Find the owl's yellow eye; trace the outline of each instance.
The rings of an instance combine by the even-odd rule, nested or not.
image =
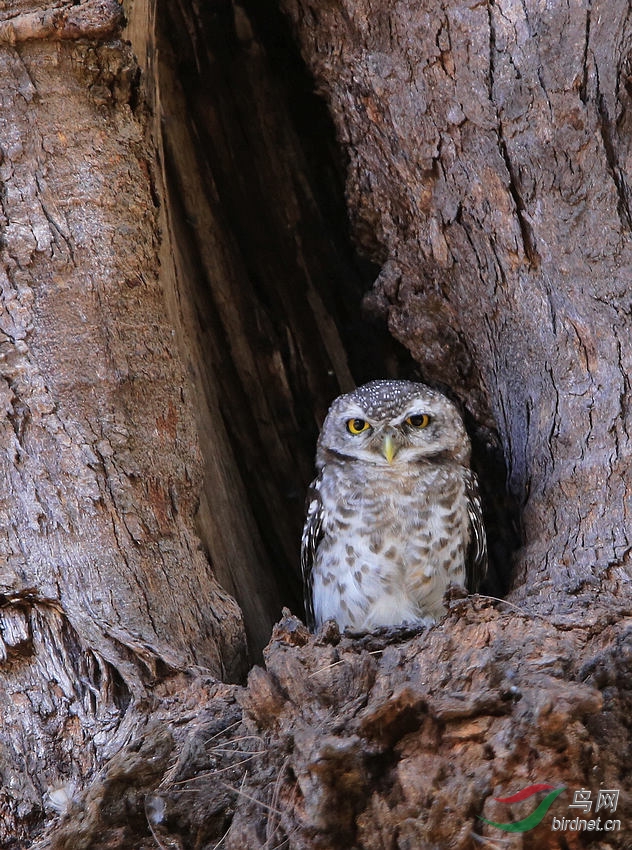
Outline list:
[[[405,423],[417,429],[421,429],[425,428],[429,425],[430,421],[430,416],[427,414],[414,414],[407,417]]]
[[[371,427],[368,422],[360,418],[356,418],[352,419],[349,419],[346,424],[347,429],[352,435],[357,435],[367,430]]]

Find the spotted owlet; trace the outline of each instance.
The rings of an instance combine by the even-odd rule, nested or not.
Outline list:
[[[476,590],[486,570],[486,543],[476,477],[469,467],[470,443],[458,410],[444,395],[420,383],[397,380],[376,380],[336,399],[331,405],[318,440],[316,460],[318,475],[310,486],[301,552],[308,624],[318,627],[327,619],[334,619],[341,629],[363,630],[406,623],[430,624],[444,613],[443,595],[450,582]]]

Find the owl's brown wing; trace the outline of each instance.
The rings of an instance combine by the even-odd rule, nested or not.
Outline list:
[[[470,538],[466,561],[466,578],[468,590],[472,592],[477,592],[480,584],[487,572],[487,543],[485,530],[483,522],[482,506],[479,493],[477,477],[473,471],[467,469],[466,480],[467,507],[470,524]]]
[[[320,488],[322,480],[322,471],[317,478],[310,484],[306,498],[306,518],[301,541],[301,563],[306,621],[308,627],[313,631],[315,622],[313,604],[313,586],[312,571],[317,549],[322,536],[323,516],[323,506],[320,494]]]

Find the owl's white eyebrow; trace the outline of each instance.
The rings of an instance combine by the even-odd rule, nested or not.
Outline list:
[[[358,407],[359,408],[347,410],[345,414],[345,419],[354,418],[360,418],[365,420],[368,422],[374,422],[375,420],[368,416],[367,413]]]

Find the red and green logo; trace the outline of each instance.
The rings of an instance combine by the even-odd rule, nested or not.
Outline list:
[[[533,812],[521,820],[515,822],[503,823],[494,822],[482,817],[480,819],[486,823],[507,832],[525,832],[534,828],[542,821],[552,804],[562,792],[566,790],[566,786],[558,787],[545,783],[541,783],[528,786],[512,796],[501,798],[494,798],[496,802],[504,804],[511,804],[520,802],[544,791],[549,791]]]

